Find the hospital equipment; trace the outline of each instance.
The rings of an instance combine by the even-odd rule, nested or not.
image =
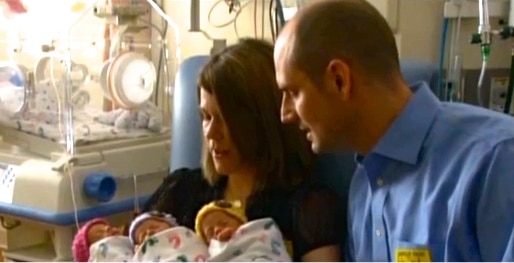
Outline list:
[[[478,33],[473,35],[471,43],[479,43],[481,47],[482,63],[480,74],[477,85],[477,93],[479,105],[483,106],[484,104],[482,100],[482,89],[483,81],[491,49],[492,37],[496,35],[501,37],[503,39],[508,39],[514,36],[513,31],[513,27],[514,21],[511,20],[514,7],[513,5],[514,1],[510,1],[509,24],[498,30],[493,30],[490,24],[489,19],[490,15],[489,10],[489,0],[479,0],[479,20]],[[505,103],[504,108],[503,106],[504,113],[510,114],[512,96],[514,87],[514,46],[512,46],[511,58],[511,70]]]
[[[514,31],[513,23],[514,11],[513,1],[507,0],[447,0],[445,4],[440,53],[440,99],[451,101],[455,100],[478,104],[478,105],[506,113],[511,112],[512,91],[514,84],[512,80],[514,75],[512,61],[509,69],[494,69],[488,68],[488,62],[495,40],[511,41]],[[471,44],[479,45],[481,63],[479,71],[463,68],[463,57],[460,40],[461,20],[470,18],[477,19],[477,32],[471,35]],[[492,18],[498,18],[500,23],[496,26],[491,24]],[[451,32],[450,43],[448,49],[446,39],[449,31]],[[449,51],[448,66],[445,65],[447,49]],[[446,68],[446,78],[444,73]],[[483,97],[488,93],[488,97]]]
[[[114,1],[93,1],[54,37],[55,41],[42,43],[37,39],[24,40],[21,46],[27,47],[10,54],[10,58],[0,57],[0,172],[0,248],[7,260],[36,261],[71,261],[71,241],[78,225],[94,217],[109,217],[119,222],[130,220],[130,214],[138,208],[158,186],[168,173],[170,144],[169,126],[170,112],[169,102],[174,79],[172,73],[180,62],[180,41],[177,25],[165,14],[157,3],[151,0],[118,0]],[[165,21],[164,29],[152,23],[152,15]],[[19,46],[11,40],[0,40],[1,46]],[[94,96],[103,93],[105,101]],[[174,50],[174,56],[168,56],[168,50]],[[173,41],[168,48],[167,38]],[[33,10],[29,5],[27,16]]]
[[[207,39],[212,41],[213,45],[210,52],[212,54],[216,53],[222,50],[226,47],[226,39],[214,39],[206,32],[200,28],[200,0],[191,0],[190,9],[190,32],[199,32],[203,34]],[[238,0],[231,1],[239,3]],[[234,5],[234,3],[230,4]]]

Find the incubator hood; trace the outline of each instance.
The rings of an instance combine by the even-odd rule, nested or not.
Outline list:
[[[104,1],[93,2],[83,8],[82,13],[69,15],[67,27],[56,23],[46,26],[32,25],[36,30],[20,26],[22,32],[10,32],[10,38],[3,41],[4,55],[0,59],[0,125],[7,131],[3,139],[9,138],[12,130],[32,135],[22,139],[30,144],[33,140],[55,142],[55,146],[72,155],[83,145],[90,145],[97,142],[156,136],[166,132],[169,121],[170,98],[175,70],[179,62],[180,50],[177,26],[165,15],[157,4],[152,1],[141,0],[119,1],[108,2]],[[32,9],[29,4],[24,22],[31,23],[43,21],[37,11],[39,7]],[[49,148],[32,149],[38,154],[47,155]],[[48,7],[42,10],[48,21]],[[156,21],[165,22],[165,26],[156,25]],[[33,1],[34,3],[43,2],[48,5],[48,1]],[[168,49],[175,50],[170,57]],[[53,28],[46,33],[44,28]],[[57,0],[55,5],[64,4]],[[49,149],[53,153],[58,149]]]
[[[170,149],[170,105],[175,73],[180,61],[180,44],[177,25],[162,10],[157,0],[122,0],[81,2],[65,0],[20,0],[26,11],[0,23],[8,26],[0,29],[0,246],[8,259],[27,261],[71,261],[71,239],[81,223],[96,217],[118,217],[132,213],[149,197],[168,173]],[[32,237],[28,241],[24,233]]]

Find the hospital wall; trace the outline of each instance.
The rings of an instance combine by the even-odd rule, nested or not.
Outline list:
[[[440,48],[441,29],[443,20],[444,0],[369,0],[378,7],[383,6],[385,1],[394,2],[393,8],[397,8],[396,12],[387,12],[383,15],[392,14],[397,23],[395,27],[396,37],[402,58],[415,59],[438,63]],[[164,6],[166,12],[181,26],[182,46],[182,57],[186,58],[195,55],[208,53],[213,44],[200,33],[189,33],[189,1],[181,0],[166,0]],[[460,37],[460,42],[464,58],[463,62],[466,69],[479,68],[481,61],[479,46],[469,44],[470,35],[477,30],[478,19],[463,19]],[[222,28],[213,27],[207,20],[207,16],[213,4],[218,1],[208,0],[201,0],[201,23],[202,29],[209,33],[213,38],[226,38],[229,44],[237,41],[237,35],[232,25]],[[490,68],[504,68],[509,66],[510,60],[509,56],[511,41],[498,39],[494,42],[489,64]],[[254,37],[254,4],[249,4],[242,12],[237,21],[237,28],[240,37]],[[228,8],[221,6],[213,10],[213,23],[223,23],[232,16],[228,14]],[[265,38],[270,39],[270,33],[267,13],[265,20],[266,29]],[[257,19],[259,25],[257,37],[261,37],[260,29],[260,4]],[[286,7],[295,3],[290,0],[284,2]],[[492,19],[491,22],[493,27],[497,26],[496,20]]]
[[[440,52],[441,27],[443,18],[444,0],[369,0],[380,9],[393,26],[400,51],[401,57],[407,59],[417,59],[431,62],[437,65]],[[228,44],[235,43],[238,37],[263,37],[269,40],[271,35],[267,10],[264,19],[264,35],[262,29],[261,9],[263,1],[257,0],[257,19],[254,20],[254,1],[241,1],[250,2],[242,11],[236,22],[237,33],[232,24],[223,28],[216,28],[213,24],[221,24],[233,18],[233,14],[229,14],[227,6],[223,3],[214,8],[211,17],[211,23],[207,20],[209,12],[217,0],[201,0],[201,28],[213,38],[222,38],[227,39]],[[212,46],[212,41],[208,40],[202,33],[190,32],[190,0],[163,0],[165,12],[179,25],[181,41],[181,60],[195,55],[208,54]],[[469,44],[470,35],[477,30],[478,19],[463,19],[460,39],[465,69],[476,69],[480,67],[481,59],[478,45]],[[488,68],[509,68],[510,41],[495,38]],[[58,17],[48,17],[48,13],[40,12],[42,16],[31,23],[33,32],[47,30],[54,24],[63,26],[73,20],[66,20],[66,13]],[[92,15],[83,22],[84,30],[97,39],[101,39],[103,35],[103,22]],[[50,3],[55,6],[64,6],[70,0],[25,0],[32,5],[39,5],[37,9],[43,10],[43,2]],[[91,87],[93,103],[98,105],[102,104],[102,90],[98,87]],[[0,38],[6,37],[7,24],[0,20]],[[9,57],[3,45],[0,49],[0,58],[5,59]],[[283,0],[286,8],[295,5],[297,0]],[[174,53],[174,41],[169,37],[170,54]],[[89,56],[86,51],[80,59],[82,63],[89,64],[86,60]],[[95,57],[91,64],[98,65],[101,59],[100,57]],[[493,27],[497,26],[497,20],[492,19]],[[92,71],[97,73],[99,67],[94,67]],[[389,9],[384,12],[383,7],[387,5]],[[67,12],[65,7],[58,12]],[[268,0],[263,2],[267,8]],[[152,17],[154,22],[160,18]],[[257,28],[253,27],[257,23]],[[32,60],[36,58],[26,58]],[[100,45],[95,48],[99,49]]]

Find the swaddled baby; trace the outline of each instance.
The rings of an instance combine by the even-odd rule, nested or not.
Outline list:
[[[175,220],[171,215],[154,212],[142,214],[135,218],[129,226],[116,227],[111,225],[106,219],[101,218],[93,219],[82,226],[75,236],[73,242],[72,249],[74,260],[78,262],[97,261],[121,261],[130,260],[134,254],[134,249],[139,239],[143,238],[143,232],[146,235],[164,230],[177,225]],[[98,260],[104,258],[106,260]]]
[[[239,206],[223,201],[217,201],[204,206],[200,211],[196,219],[197,235],[191,230],[181,226],[177,226],[171,216],[156,213],[142,214],[132,222],[128,237],[109,237],[101,240],[91,245],[91,256],[88,261],[197,261],[291,261],[285,248],[280,231],[272,219],[261,219],[246,223],[246,219]],[[133,256],[128,252],[136,248]],[[125,242],[120,242],[120,238],[124,238]]]

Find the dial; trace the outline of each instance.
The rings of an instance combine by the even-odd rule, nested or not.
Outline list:
[[[28,93],[25,76],[25,71],[14,63],[5,62],[0,64],[0,110],[7,115],[12,116],[21,112],[22,112],[25,107],[28,97]]]
[[[132,104],[140,105],[146,101],[150,98],[154,90],[156,75],[155,69],[152,63],[145,59],[138,59],[130,62],[126,67],[123,73],[121,84],[122,92],[119,93],[121,97],[122,97]]]
[[[120,106],[126,108],[133,108],[138,106],[149,100],[155,88],[156,76],[156,71],[153,63],[141,54],[133,52],[127,52],[114,59],[109,68],[109,79],[111,98]]]

